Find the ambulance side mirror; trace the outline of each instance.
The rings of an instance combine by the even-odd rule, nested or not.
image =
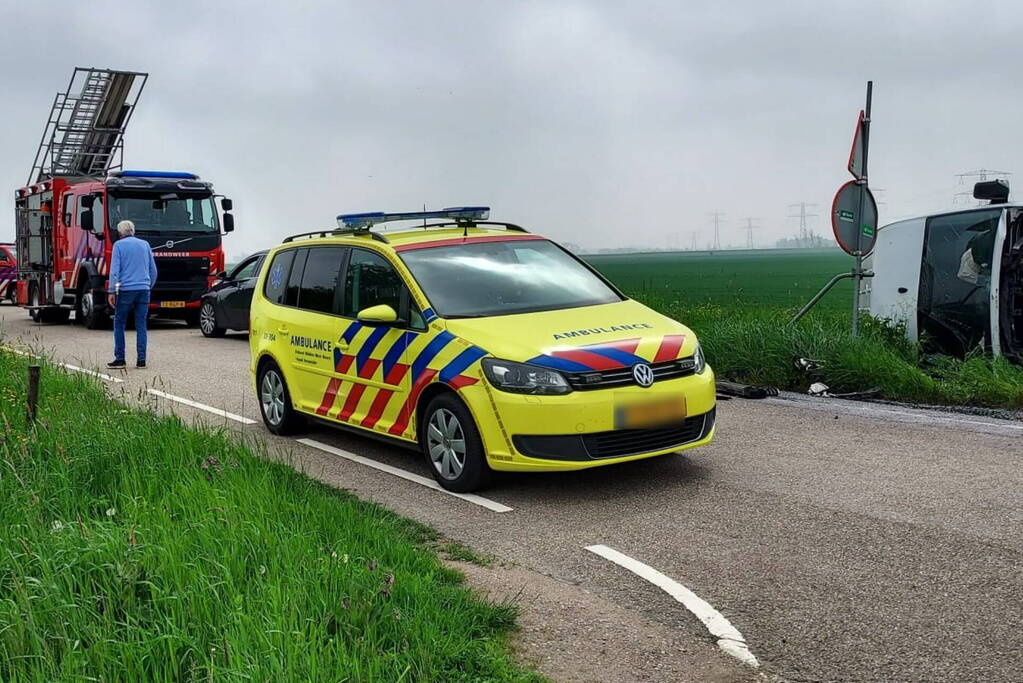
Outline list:
[[[398,324],[398,315],[390,305],[382,304],[360,310],[357,316],[358,321],[364,325],[369,326],[388,326]]]

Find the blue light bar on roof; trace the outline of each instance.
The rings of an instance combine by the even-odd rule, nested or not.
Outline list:
[[[175,179],[183,179],[196,180],[200,177],[196,174],[185,172],[157,171],[137,170],[125,170],[118,172],[114,172],[112,176],[127,177],[152,178]]]
[[[342,214],[337,216],[339,228],[345,231],[361,231],[370,229],[374,224],[389,222],[409,220],[444,219],[459,221],[483,221],[489,218],[490,207],[451,207],[436,211],[430,211],[395,213],[373,212]]]

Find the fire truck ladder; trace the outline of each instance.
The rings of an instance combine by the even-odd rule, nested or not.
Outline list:
[[[103,176],[109,171],[121,168],[123,151],[123,135],[148,77],[147,73],[76,67],[65,92],[56,95],[28,181],[32,184],[58,176],[92,177]]]

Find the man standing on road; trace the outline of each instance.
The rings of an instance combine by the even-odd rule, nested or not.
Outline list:
[[[110,284],[109,305],[115,309],[114,326],[114,360],[107,364],[109,368],[125,368],[125,328],[128,315],[134,311],[136,330],[137,368],[146,368],[147,340],[147,321],[150,292],[157,279],[157,269],[149,242],[134,237],[135,227],[131,220],[122,220],[116,226],[120,237],[114,245],[113,249],[109,279]]]

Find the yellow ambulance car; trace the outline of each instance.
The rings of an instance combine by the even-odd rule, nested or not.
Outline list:
[[[494,471],[548,471],[581,469],[665,454],[706,444],[714,437],[715,381],[692,330],[623,295],[590,267],[557,244],[512,224],[489,221],[486,207],[462,207],[431,212],[347,214],[338,217],[339,229],[293,236],[269,253],[253,295],[250,316],[251,371],[264,422],[274,434],[294,433],[308,420],[319,420],[419,446],[436,481],[451,491],[473,491],[485,486]],[[417,221],[400,229],[383,232],[372,227],[396,221]]]

